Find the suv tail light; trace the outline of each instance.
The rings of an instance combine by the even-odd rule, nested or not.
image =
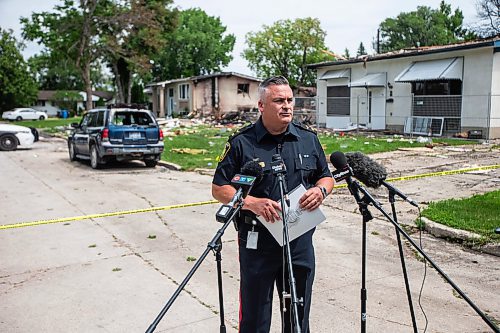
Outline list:
[[[159,139],[161,140],[165,139],[164,138],[163,132],[161,128],[159,128]]]
[[[102,141],[109,141],[109,130],[110,129],[106,128],[101,132],[101,137]]]

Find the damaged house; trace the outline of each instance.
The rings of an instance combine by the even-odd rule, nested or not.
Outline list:
[[[493,38],[442,46],[421,47],[351,59],[312,64],[307,67],[317,70],[318,121],[320,126],[341,129],[357,124],[373,130],[396,130],[401,132],[425,135],[465,135],[471,138],[483,138],[488,139],[500,137],[500,35]]]
[[[174,116],[184,116],[188,115],[196,117],[204,117],[213,116],[218,119],[222,118],[225,114],[232,112],[243,112],[254,111],[257,105],[258,99],[258,87],[261,80],[257,78],[250,76],[233,72],[219,72],[219,73],[176,79],[153,83],[147,86],[151,90],[152,111],[159,117],[163,117],[170,118]]]

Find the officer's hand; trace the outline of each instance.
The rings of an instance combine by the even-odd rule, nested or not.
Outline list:
[[[264,198],[258,198],[248,195],[244,200],[244,204],[243,208],[251,211],[258,216],[262,216],[267,222],[275,223],[274,222],[281,219],[280,213],[281,209],[280,205],[276,202],[270,199]]]
[[[319,207],[323,200],[323,195],[320,189],[320,188],[315,186],[307,190],[301,198],[300,198],[299,202],[300,208],[309,211],[311,211]]]

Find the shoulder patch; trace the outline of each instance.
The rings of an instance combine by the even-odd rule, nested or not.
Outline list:
[[[229,141],[227,142],[226,143],[223,152],[218,156],[217,161],[220,162],[224,160],[224,159],[227,155],[231,147],[231,145]]]
[[[314,133],[316,136],[317,134],[317,130],[315,128],[308,125],[297,122],[293,122],[294,125],[304,130]]]
[[[231,148],[231,141],[237,136],[247,131],[252,128],[254,124],[251,123],[242,127],[235,132],[231,135],[229,136],[228,140],[225,145],[223,152],[217,157],[217,161],[220,162],[224,160]]]
[[[229,137],[228,141],[230,141],[237,136],[253,128],[254,124],[253,122],[242,127],[235,132],[231,135]]]

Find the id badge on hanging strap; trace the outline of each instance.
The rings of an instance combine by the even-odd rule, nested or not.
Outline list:
[[[254,231],[254,226],[252,226],[252,230],[248,232],[247,239],[246,249],[257,249],[258,237],[258,232]]]

